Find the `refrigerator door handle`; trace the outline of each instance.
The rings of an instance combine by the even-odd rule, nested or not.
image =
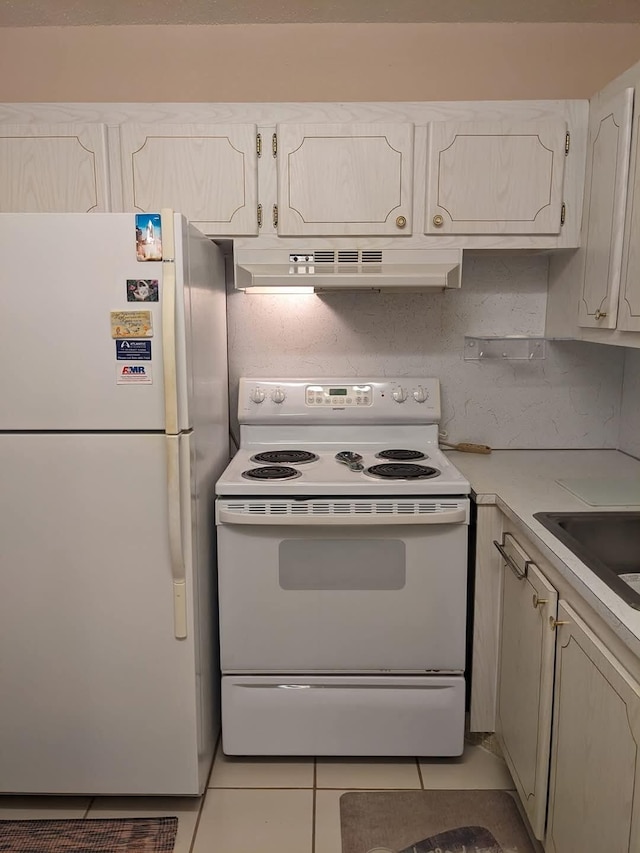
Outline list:
[[[161,223],[163,266],[162,287],[162,339],[165,411],[165,430],[167,434],[175,435],[179,432],[178,425],[177,363],[176,350],[176,280],[175,257],[174,215],[172,209],[164,208],[161,211]]]
[[[180,456],[180,436],[166,435],[167,474],[168,516],[168,524],[169,546],[173,586],[174,634],[177,639],[185,639],[187,634],[186,574],[185,567],[182,531]]]

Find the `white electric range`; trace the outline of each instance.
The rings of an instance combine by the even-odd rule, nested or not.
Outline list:
[[[239,389],[240,449],[216,485],[223,726],[223,748],[226,754],[355,755],[461,755],[463,745],[469,483],[438,448],[439,381],[425,378],[342,379],[241,379]]]

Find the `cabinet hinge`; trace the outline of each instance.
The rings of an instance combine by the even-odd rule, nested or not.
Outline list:
[[[273,208],[272,215],[273,227],[277,229],[278,221],[278,205],[274,203]]]
[[[272,139],[272,151],[273,157],[277,157],[277,134],[273,132]]]
[[[263,208],[261,204],[257,204],[257,224],[258,228],[261,228],[263,223]]]
[[[568,155],[570,148],[570,138],[571,140],[570,132],[566,131],[565,142],[565,156]]]
[[[256,148],[257,156],[261,158],[262,150],[262,137],[260,133],[258,133],[256,137]]]
[[[566,217],[566,204],[562,202],[561,211],[560,222],[561,226],[564,225]]]

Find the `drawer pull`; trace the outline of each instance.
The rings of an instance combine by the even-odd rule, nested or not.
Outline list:
[[[504,550],[504,545],[495,540],[492,542],[499,552],[504,561],[509,567],[518,579],[521,580],[527,578],[529,565],[531,565],[533,561],[526,560],[524,566],[524,571],[521,571],[510,555]]]

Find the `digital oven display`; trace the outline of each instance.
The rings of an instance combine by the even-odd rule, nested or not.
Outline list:
[[[342,388],[334,389],[330,388],[329,391],[329,395],[332,396],[346,396],[347,394],[347,390],[346,388]]]

